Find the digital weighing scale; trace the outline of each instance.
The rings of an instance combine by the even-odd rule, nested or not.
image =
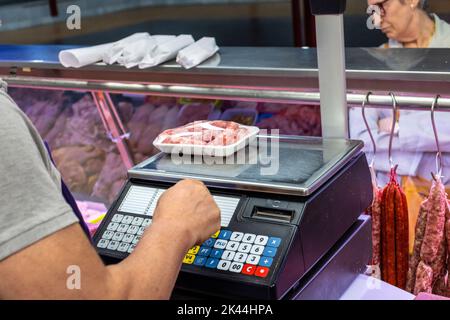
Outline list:
[[[129,178],[101,224],[94,238],[95,247],[106,263],[114,263],[126,258],[134,249],[144,231],[151,223],[158,199],[165,190],[181,179],[189,178],[203,181],[210,191],[221,210],[221,229],[204,243],[190,249],[185,256],[172,298],[203,298],[214,297],[244,299],[337,299],[357,275],[364,271],[371,255],[371,233],[370,218],[360,216],[372,202],[372,187],[367,161],[361,150],[364,145],[361,141],[284,136],[276,137],[258,136],[258,148],[247,147],[238,164],[225,161],[221,163],[213,163],[208,159],[197,159],[179,155],[157,154],[129,170]],[[266,149],[261,147],[263,141],[268,141]]]

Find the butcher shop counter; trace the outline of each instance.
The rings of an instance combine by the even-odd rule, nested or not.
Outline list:
[[[171,62],[151,69],[126,69],[120,66],[107,66],[101,63],[77,69],[63,67],[59,62],[57,56],[60,51],[74,46],[14,46],[0,45],[0,77],[7,81],[9,86],[66,90],[91,91],[108,133],[117,146],[125,166],[129,169],[135,165],[127,147],[128,133],[123,125],[108,93],[122,93],[127,92],[161,96],[260,101],[290,103],[295,104],[301,102],[319,104],[316,52],[314,49],[280,48],[221,48],[220,55],[216,55],[197,68],[185,70],[175,63]],[[347,77],[349,94],[347,96],[349,103],[360,103],[364,98],[367,91],[389,91],[393,90],[403,93],[419,92],[425,95],[429,95],[450,90],[450,71],[446,58],[450,53],[448,49],[422,50],[388,50],[353,48],[347,50]],[[417,99],[411,102],[411,97],[398,97],[399,104],[413,104],[418,101],[423,105],[431,105],[433,98]],[[440,108],[450,104],[450,100],[444,97],[440,101]],[[390,101],[388,95],[384,100],[380,98],[376,103],[389,105]],[[359,283],[355,282],[351,285],[357,287]],[[362,290],[350,291],[354,293]]]

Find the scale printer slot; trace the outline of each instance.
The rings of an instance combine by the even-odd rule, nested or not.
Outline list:
[[[274,221],[290,223],[291,222],[294,215],[294,211],[290,210],[276,209],[256,206],[255,205],[252,216],[254,218],[267,220]]]

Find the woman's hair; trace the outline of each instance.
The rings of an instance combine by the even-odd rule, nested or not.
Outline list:
[[[426,10],[428,6],[428,0],[420,0],[419,4],[421,9]]]

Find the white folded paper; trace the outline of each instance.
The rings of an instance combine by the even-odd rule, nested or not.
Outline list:
[[[148,39],[149,39],[150,35],[146,32],[141,32],[143,33],[136,33],[120,40],[114,43],[112,47],[104,53],[103,57],[103,61],[107,64],[112,64],[116,62],[117,62],[119,57],[122,56],[124,50],[131,45],[141,40]]]
[[[176,58],[178,52],[182,49],[194,43],[194,38],[190,35],[180,35],[175,38],[166,42],[160,44],[156,46],[152,53],[145,56],[143,60],[139,64],[139,68],[143,69],[144,68],[152,67],[160,64],[172,59]]]
[[[178,52],[177,56],[176,61],[185,68],[188,69],[198,65],[206,60],[216,53],[220,49],[216,44],[215,38],[211,37],[204,37],[187,47]]]
[[[103,55],[111,49],[113,43],[108,43],[106,44],[98,45],[89,47],[73,49],[63,50],[59,52],[59,60],[61,64],[65,67],[72,67],[77,68],[81,67],[101,61],[103,59]]]
[[[63,50],[59,52],[59,60],[64,67],[73,67],[77,68],[96,63],[103,60],[106,63],[110,64],[116,62],[117,58],[123,53],[123,49],[135,41],[149,36],[149,33],[136,33],[118,41],[94,46],[74,49]]]
[[[176,36],[162,35],[158,35],[144,37],[137,40],[128,45],[124,49],[121,56],[116,61],[127,68],[131,68],[137,66],[145,57],[153,52],[157,45],[174,39]]]

